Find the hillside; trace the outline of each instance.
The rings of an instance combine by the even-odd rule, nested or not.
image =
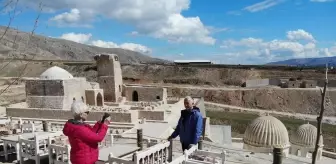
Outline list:
[[[320,58],[306,58],[296,59],[292,59],[281,61],[269,63],[266,65],[288,65],[295,66],[299,65],[310,66],[321,66],[326,64],[327,63],[328,63],[333,66],[336,65],[336,57],[324,57]]]
[[[149,57],[151,56],[144,55],[138,52],[117,48],[102,48],[78,43],[71,41],[60,39],[47,37],[39,35],[31,35],[30,33],[19,31],[9,28],[4,36],[0,41],[0,57],[3,58],[22,58],[26,57],[29,59],[33,57],[36,59],[44,59],[57,60],[61,59],[66,60],[72,60],[89,61],[93,60],[93,56],[98,53],[113,53],[119,55],[121,63],[158,63],[167,62],[167,61],[160,59]],[[0,25],[0,38],[5,33],[6,27]]]

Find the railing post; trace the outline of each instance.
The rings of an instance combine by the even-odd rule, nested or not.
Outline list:
[[[143,150],[143,133],[142,129],[137,129],[137,146],[141,149],[139,150]]]
[[[282,150],[283,152],[282,148],[274,148],[273,151],[273,164],[282,164],[282,159],[283,155]]]
[[[204,141],[205,137],[205,133],[206,127],[207,118],[205,118],[207,117],[203,118],[203,122],[202,133],[202,138]]]
[[[226,156],[226,151],[224,150],[223,149],[221,154],[222,156],[222,164],[225,164]]]
[[[168,151],[168,157],[167,161],[170,162],[172,162],[173,148],[173,140],[171,140],[173,139],[169,140],[170,144],[168,148],[169,153]]]
[[[198,149],[201,150],[203,149],[203,140],[199,140],[198,145]]]
[[[49,131],[48,126],[48,122],[44,120],[42,122],[43,131],[46,132],[48,132]]]

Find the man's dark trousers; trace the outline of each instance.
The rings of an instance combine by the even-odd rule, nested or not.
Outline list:
[[[182,151],[184,152],[184,151],[189,149],[190,144],[181,143],[182,147]]]

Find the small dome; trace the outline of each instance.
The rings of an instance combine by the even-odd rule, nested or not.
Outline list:
[[[67,71],[59,67],[55,66],[54,66],[50,68],[45,71],[40,75],[40,79],[51,80],[55,80],[70,79],[74,77]]]
[[[295,145],[305,147],[315,147],[315,145],[317,134],[317,128],[314,126],[308,123],[309,124],[304,124],[298,127],[298,128],[295,133],[294,133],[290,139],[290,142]],[[320,140],[320,144],[323,144],[323,138],[321,135]]]
[[[285,148],[289,146],[289,140],[288,133],[286,128],[282,122],[276,118],[272,116],[261,116],[252,121],[248,126],[245,132],[243,140],[245,144],[250,145],[256,147],[273,148],[274,146],[282,148]]]

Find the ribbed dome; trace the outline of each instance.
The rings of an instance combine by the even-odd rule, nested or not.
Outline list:
[[[271,116],[261,116],[252,121],[248,126],[245,132],[243,140],[245,144],[250,145],[256,147],[273,148],[271,147],[277,146],[275,147],[285,148],[289,146],[289,140],[288,133],[286,128],[282,122],[276,118]]]
[[[317,128],[314,126],[308,123],[309,124],[304,124],[298,127],[298,128],[295,133],[294,133],[290,139],[290,141],[292,144],[304,147],[315,147],[315,145],[317,134]],[[321,135],[320,140],[320,144],[323,144],[323,138]]]
[[[52,67],[43,72],[40,76],[41,79],[50,80],[56,80],[69,79],[74,77],[67,71],[59,67],[55,66]]]

